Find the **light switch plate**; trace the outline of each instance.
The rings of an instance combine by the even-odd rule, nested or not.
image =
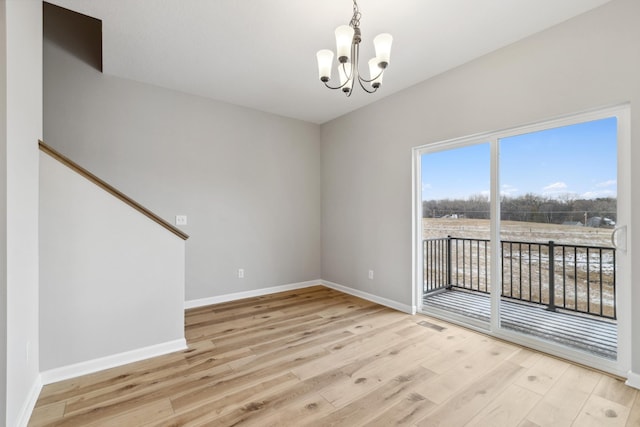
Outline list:
[[[185,215],[176,215],[175,220],[175,224],[178,225],[187,225],[187,216]]]

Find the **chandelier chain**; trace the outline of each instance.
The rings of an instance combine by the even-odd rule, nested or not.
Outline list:
[[[360,12],[356,0],[354,0],[353,3],[353,14],[352,18],[350,22],[350,26],[354,28],[358,28],[360,24],[361,13]]]

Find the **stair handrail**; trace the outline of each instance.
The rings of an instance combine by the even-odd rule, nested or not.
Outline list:
[[[65,156],[40,140],[39,143],[39,149],[50,156],[76,172],[120,200],[141,213],[164,228],[176,235],[185,241],[190,237],[181,230],[126,195],[114,187]]]

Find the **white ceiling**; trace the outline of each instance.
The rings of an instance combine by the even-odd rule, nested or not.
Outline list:
[[[598,0],[359,0],[362,33],[361,60],[363,67],[373,54],[373,36],[388,31],[394,36],[391,58],[382,86],[376,94],[367,95],[358,86],[349,99],[340,92],[327,90],[318,79],[315,52],[323,48],[335,49],[333,30],[339,25],[348,23],[352,14],[352,0],[46,0],[51,3],[103,20],[103,69],[106,73],[306,121],[322,123],[342,115],[504,46],[610,1]]]

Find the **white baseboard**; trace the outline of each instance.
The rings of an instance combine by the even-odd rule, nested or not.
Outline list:
[[[400,303],[396,301],[365,292],[351,288],[328,281],[322,280],[321,282],[324,286],[355,296],[398,310],[412,315],[416,313],[416,307]]]
[[[627,374],[627,380],[625,384],[631,387],[638,389],[640,389],[640,374],[635,373],[631,371],[630,370]]]
[[[177,340],[171,341],[117,354],[45,371],[41,373],[41,380],[42,384],[48,384],[107,369],[174,352],[187,349],[186,340],[183,338]]]
[[[302,282],[253,290],[228,294],[188,301],[185,302],[185,309],[195,308],[215,304],[253,297],[266,295],[281,292],[315,286],[322,284],[322,280],[314,280],[312,281]]]
[[[16,427],[27,427],[29,421],[36,404],[41,391],[43,386],[41,375],[38,375],[36,378],[22,407],[18,417]]]

